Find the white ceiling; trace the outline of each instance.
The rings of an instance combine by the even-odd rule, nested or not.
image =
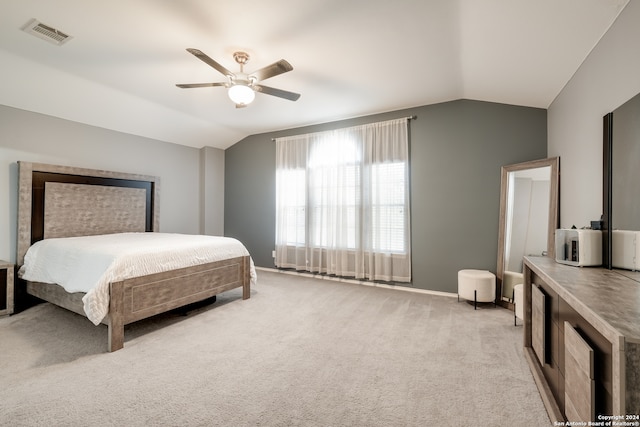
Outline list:
[[[186,146],[226,148],[248,135],[464,98],[534,107],[547,108],[626,5],[626,0],[183,0],[0,0],[0,104]],[[252,55],[245,72],[261,68],[283,58],[293,64],[294,70],[265,81],[266,85],[303,94],[296,103],[260,93],[248,108],[236,109],[222,88],[179,89],[174,84],[225,81],[222,75],[185,51],[196,47],[232,71],[239,70],[231,55],[239,49]],[[21,31],[21,27],[33,18],[74,37],[59,47]]]

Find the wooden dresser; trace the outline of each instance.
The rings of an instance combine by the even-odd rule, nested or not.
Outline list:
[[[605,421],[607,416],[621,416],[618,421],[639,421],[640,407],[640,280],[640,274],[636,273],[589,267],[577,267],[560,264],[547,257],[524,257],[524,352],[552,422]]]

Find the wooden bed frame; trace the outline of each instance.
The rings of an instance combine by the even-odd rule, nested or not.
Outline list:
[[[46,238],[106,234],[121,232],[158,231],[159,221],[159,177],[23,162],[18,162],[19,172],[17,256],[18,267],[24,263],[24,257],[31,244]],[[244,300],[250,298],[250,262],[249,255],[110,283],[110,300],[109,313],[102,322],[108,325],[108,351],[115,351],[124,347],[124,325],[192,303],[204,300],[231,289],[242,287]],[[62,286],[24,281],[28,294],[85,316],[82,300],[84,293],[67,293]]]

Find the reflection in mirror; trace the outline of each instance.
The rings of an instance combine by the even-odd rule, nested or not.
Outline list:
[[[496,271],[499,300],[502,306],[512,308],[513,296],[513,286],[522,282],[523,256],[554,256],[555,245],[554,240],[554,233],[558,223],[558,176],[559,158],[551,158],[506,166],[502,167],[500,217],[497,273]]]
[[[544,167],[515,171],[508,174],[508,187],[507,210],[505,220],[505,230],[504,267],[506,271],[522,272],[523,262],[522,258],[526,255],[544,255],[547,250],[547,236],[545,231],[547,226],[547,216],[549,208],[549,193],[551,169],[548,165]]]
[[[637,95],[605,117],[605,125],[609,124],[609,129],[605,128],[605,189],[603,195],[605,210],[603,217],[606,230],[606,235],[603,256],[605,266],[633,270],[639,270],[640,254],[637,253],[640,248],[639,242],[640,220],[640,192],[638,185],[640,181],[640,108],[640,95]],[[609,162],[606,161],[608,152]],[[610,199],[606,200],[608,194]]]

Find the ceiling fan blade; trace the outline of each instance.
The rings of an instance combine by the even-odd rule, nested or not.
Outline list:
[[[261,85],[254,85],[253,88],[258,92],[282,98],[293,101],[295,101],[300,98],[300,94],[270,87]]]
[[[195,56],[199,59],[212,67],[224,75],[229,77],[233,77],[235,73],[233,73],[223,66],[205,54],[201,51],[197,49],[191,48],[187,48],[186,50]]]
[[[293,70],[293,67],[285,60],[283,59],[279,61],[268,66],[262,68],[251,73],[250,76],[256,77],[258,81],[266,80],[267,79],[289,71]]]
[[[194,88],[209,87],[224,86],[228,85],[225,83],[219,82],[217,83],[202,83],[182,84],[176,84],[177,87],[182,88]]]

